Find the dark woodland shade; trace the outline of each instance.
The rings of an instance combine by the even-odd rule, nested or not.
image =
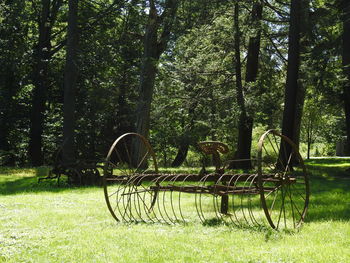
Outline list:
[[[267,2],[258,0],[245,3],[238,1],[143,0],[115,1],[109,5],[93,1],[35,0],[31,1],[5,0],[3,4],[6,14],[1,21],[0,70],[0,165],[33,165],[52,164],[58,148],[62,145],[65,162],[104,158],[111,142],[121,134],[132,131],[145,135],[153,141],[163,165],[177,167],[184,163],[198,165],[211,160],[203,160],[192,152],[198,152],[196,142],[206,140],[221,140],[228,144],[231,150],[229,158],[249,159],[254,152],[254,132],[267,128],[278,128],[297,143],[307,143],[309,155],[315,154],[314,142],[320,141],[325,147],[323,154],[333,154],[337,140],[343,136],[350,137],[349,52],[349,1],[329,1],[324,5],[312,0]],[[306,120],[312,118],[313,111],[324,116],[305,129]],[[232,168],[250,168],[251,162],[233,163]],[[144,152],[140,149],[134,158]],[[310,112],[310,104],[316,108]]]
[[[346,120],[346,124],[347,146],[346,153],[350,156],[350,47],[350,1],[343,0],[341,6],[342,18],[343,24],[342,55],[342,59],[343,69],[346,80],[344,83],[343,92],[343,97],[345,112]]]

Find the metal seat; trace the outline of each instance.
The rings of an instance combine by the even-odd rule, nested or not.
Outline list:
[[[217,141],[201,141],[203,142],[198,142],[198,145],[201,150],[204,154],[211,155],[213,156],[213,163],[216,169],[216,172],[221,174],[225,172],[221,166],[220,153],[224,154],[228,153],[229,149],[227,145],[221,142]]]

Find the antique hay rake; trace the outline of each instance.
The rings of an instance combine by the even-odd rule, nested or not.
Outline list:
[[[298,228],[302,223],[306,215],[309,199],[309,179],[302,159],[295,145],[290,139],[274,130],[269,130],[262,135],[259,141],[257,159],[233,161],[256,161],[256,167],[244,172],[235,172],[225,169],[225,164],[221,164],[220,153],[227,153],[228,149],[225,144],[218,142],[202,142],[198,144],[204,153],[212,155],[215,166],[215,171],[207,175],[159,173],[155,155],[148,141],[141,135],[134,133],[128,133],[121,136],[113,143],[107,156],[104,171],[104,192],[107,205],[110,212],[117,221],[134,222],[156,222],[172,224],[180,222],[186,223],[200,220],[202,223],[215,224],[220,222],[237,226],[263,226],[269,224],[273,229],[284,228]],[[143,149],[142,154],[133,152],[133,149]]]

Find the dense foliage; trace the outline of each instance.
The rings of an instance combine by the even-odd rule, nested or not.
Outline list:
[[[200,140],[220,140],[227,143],[231,149],[236,149],[242,104],[239,100],[237,85],[237,54],[234,47],[238,35],[243,84],[244,108],[253,120],[253,141],[257,140],[258,133],[270,128],[281,129],[287,71],[291,0],[214,1],[168,0],[79,0],[77,13],[78,29],[78,41],[76,45],[77,59],[73,61],[77,69],[75,89],[74,135],[76,148],[76,159],[102,159],[113,141],[121,134],[131,131],[138,131],[140,111],[146,99],[151,101],[149,136],[162,164],[167,166],[180,164],[187,158],[187,163],[192,164],[199,159],[192,154],[197,151],[196,142]],[[0,165],[36,165],[52,163],[56,151],[64,140],[63,136],[64,82],[65,68],[69,61],[67,35],[69,0],[4,0],[0,5]],[[346,71],[342,38],[346,15],[346,1],[303,0],[307,8],[308,22],[303,29],[304,34],[301,40],[300,73],[297,82],[302,84],[305,95],[301,102],[304,107],[301,128],[300,142],[302,150],[312,155],[334,155],[336,143],[348,134],[343,104],[349,81]],[[250,39],[258,36],[260,41],[257,78],[253,81],[245,80]],[[252,14],[253,7],[258,2],[262,7],[262,20],[254,20]],[[234,17],[235,4],[239,9],[239,17]],[[150,30],[154,30],[153,43],[150,35]],[[153,64],[155,72],[148,71]],[[155,80],[146,74],[154,74]]]

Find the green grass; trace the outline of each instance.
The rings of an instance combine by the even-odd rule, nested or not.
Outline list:
[[[311,174],[311,197],[309,211],[305,224],[300,231],[276,231],[269,229],[244,228],[239,229],[215,224],[204,225],[197,223],[170,226],[161,224],[125,224],[115,222],[108,212],[101,187],[87,187],[81,188],[65,186],[57,187],[54,181],[37,182],[38,176],[44,176],[47,172],[47,168],[29,169],[0,168],[0,262],[207,262],[350,262],[350,172],[345,171],[350,167],[350,159],[318,159],[308,161],[307,165]]]

